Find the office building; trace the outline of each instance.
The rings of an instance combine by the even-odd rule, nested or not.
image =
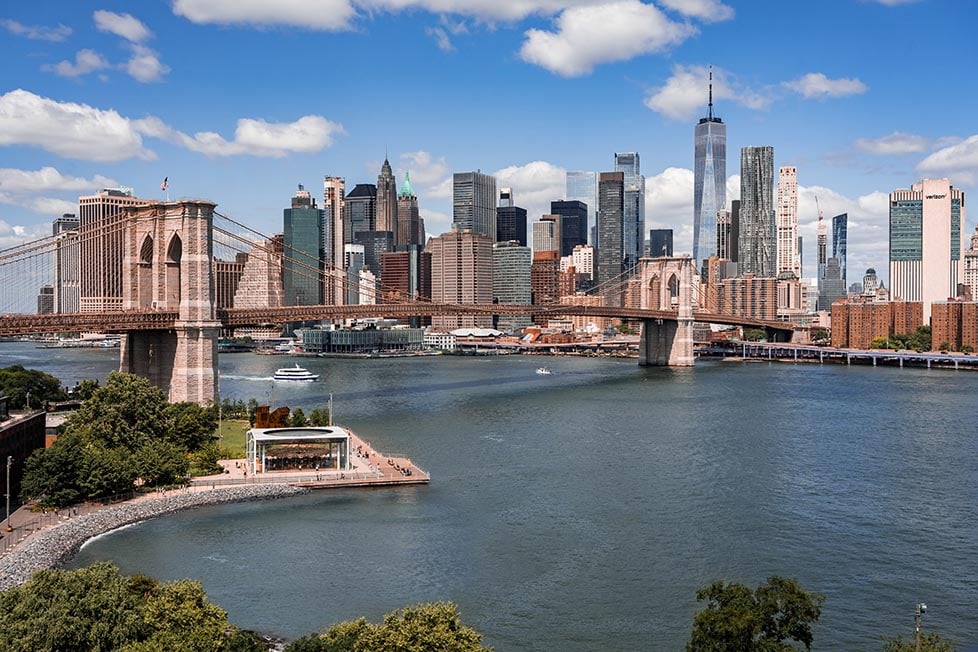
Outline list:
[[[875,269],[873,268],[868,268],[863,278],[862,289],[863,294],[870,295],[875,295],[880,285],[879,279]]]
[[[777,276],[776,245],[776,228],[773,191],[774,157],[773,146],[745,147],[741,149],[741,191],[739,217],[738,261],[740,274],[751,274],[759,278],[773,277]]]
[[[122,310],[123,265],[126,254],[124,223],[127,209],[151,205],[154,201],[135,197],[131,188],[102,189],[96,195],[79,197],[79,231],[82,235],[79,240],[79,308],[81,312],[90,313],[118,312]]]
[[[55,307],[55,289],[53,285],[45,285],[40,288],[37,298],[37,314],[53,314]]]
[[[652,229],[650,232],[650,246],[649,255],[653,257],[673,257],[673,229]]]
[[[712,97],[712,69],[710,75],[708,115],[700,119],[694,130],[695,147],[694,152],[694,206],[693,229],[693,259],[700,265],[715,253],[716,236],[715,231],[717,211],[726,208],[726,126],[720,118],[714,115]]]
[[[54,284],[54,313],[75,313],[80,311],[80,287],[79,283],[80,265],[80,251],[79,220],[74,214],[65,214],[53,222],[53,233],[55,237]]]
[[[427,250],[431,253],[432,269],[432,303],[489,304],[492,300],[493,285],[492,272],[492,237],[467,230],[454,230],[429,239]],[[493,318],[486,316],[438,316],[432,318],[432,326],[437,329],[450,330],[461,327],[491,327]]]
[[[588,206],[580,200],[561,200],[559,201],[551,201],[551,214],[560,215],[560,224],[559,228],[560,236],[560,250],[561,256],[570,256],[576,246],[587,244],[588,213]]]
[[[357,184],[352,191],[345,196],[344,221],[344,244],[354,244],[356,234],[362,231],[376,231],[376,211],[377,189],[374,184]]]
[[[543,251],[559,251],[560,233],[560,215],[543,215],[538,222],[533,223],[532,232],[532,247],[534,252]]]
[[[399,247],[409,245],[419,245],[423,247],[425,236],[423,222],[420,216],[418,201],[410,181],[409,173],[405,171],[405,178],[397,199],[397,229],[395,233],[395,245]]]
[[[796,278],[801,279],[801,267],[798,249],[798,194],[797,169],[793,166],[784,166],[779,169],[779,177],[777,193],[777,214],[776,218],[777,238],[777,274],[779,278],[792,274]]]
[[[635,266],[644,253],[645,211],[645,180],[640,171],[640,155],[636,152],[623,152],[615,154],[615,171],[624,173],[623,218],[622,224],[624,263],[625,269],[629,269]]]
[[[503,188],[500,192],[500,197],[496,212],[496,230],[495,241],[500,242],[518,241],[521,246],[527,246],[527,209],[516,206],[512,188]]]
[[[213,263],[213,268],[215,295],[215,307],[219,309],[234,308],[234,299],[243,276],[248,257],[248,253],[237,253],[233,261],[214,258]]]
[[[325,251],[323,239],[326,212],[316,207],[316,200],[300,185],[291,202],[291,207],[283,211],[284,227],[283,231],[284,247],[282,276],[285,305],[291,306],[312,305],[322,305],[324,301],[324,265]]]
[[[592,234],[592,229],[596,229],[598,200],[598,174],[590,171],[568,171],[566,175],[566,189],[565,196],[568,201],[580,201],[587,205],[588,213],[588,223],[587,230],[588,234]],[[596,247],[597,241],[596,237],[591,236],[590,243]]]
[[[840,269],[840,276],[844,284],[847,282],[846,267],[847,239],[847,214],[843,213],[832,218],[832,256],[838,260]]]
[[[416,244],[398,246],[395,251],[384,252],[381,257],[382,298],[385,303],[398,303],[407,301],[430,300],[431,290],[431,254]]]
[[[962,282],[965,287],[965,291],[970,295],[971,300],[978,300],[978,225],[975,231],[971,236],[969,248],[965,250],[963,257],[963,273]]]
[[[491,239],[496,238],[496,179],[492,176],[476,172],[453,174],[453,228],[460,231],[469,230],[473,233],[483,235]]]
[[[515,240],[505,242],[497,242],[493,244],[492,259],[492,287],[493,303],[507,304],[530,305],[532,301],[531,286],[531,276],[532,254],[531,249]],[[516,332],[530,325],[532,321],[530,316],[518,316],[500,315],[496,327],[497,329],[508,332]]]
[[[361,304],[363,280],[363,272],[367,271],[364,262],[365,256],[364,245],[352,243],[344,246],[344,268],[346,277],[343,287],[345,296],[343,305],[356,305]]]
[[[370,271],[374,278],[382,282],[381,260],[384,253],[395,250],[393,232],[387,231],[374,230],[372,231],[359,231],[354,238],[354,244],[363,245],[364,261],[364,268]]]
[[[385,157],[377,182],[375,231],[389,231],[396,235],[398,231],[398,210],[396,181],[388,159]]]
[[[620,172],[607,172],[599,174],[599,186],[597,228],[598,234],[596,282],[600,284],[612,284],[607,288],[611,293],[607,299],[606,306],[621,306],[621,294],[617,286],[623,284],[621,277],[624,270],[623,227],[624,193],[624,174]]]
[[[952,186],[947,179],[925,179],[908,189],[896,190],[890,194],[889,223],[890,228],[889,271],[891,296],[895,299],[923,303],[925,324],[930,320],[930,304],[957,296],[957,284],[963,277],[963,248],[965,219],[965,197],[963,191]]]
[[[828,259],[824,269],[824,275],[820,285],[817,309],[820,310],[830,311],[833,303],[838,300],[846,298],[847,294],[847,287],[845,282],[841,277],[841,268],[838,259],[833,257]]]

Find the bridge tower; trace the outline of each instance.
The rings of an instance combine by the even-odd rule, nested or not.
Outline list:
[[[147,378],[155,385],[167,391],[171,402],[187,401],[205,405],[215,402],[220,322],[216,319],[212,270],[212,220],[216,204],[202,200],[183,200],[175,202],[160,202],[129,210],[125,228],[126,257],[123,309],[174,311],[179,312],[173,330],[131,331],[122,339],[120,370]]]
[[[690,366],[694,365],[693,342],[693,301],[695,268],[691,257],[673,257],[642,258],[640,262],[641,294],[641,305],[642,309],[677,311],[677,321],[648,319],[643,320],[639,349],[639,364],[645,366]]]

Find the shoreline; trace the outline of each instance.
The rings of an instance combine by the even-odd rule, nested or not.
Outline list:
[[[0,560],[0,592],[24,584],[36,571],[61,566],[73,557],[85,543],[99,536],[124,527],[179,511],[214,505],[291,497],[308,493],[309,489],[281,484],[260,484],[225,487],[170,495],[149,499],[138,499],[72,518],[36,533]]]

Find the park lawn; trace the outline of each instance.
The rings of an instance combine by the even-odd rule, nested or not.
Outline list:
[[[249,422],[245,420],[223,420],[220,425],[219,432],[217,433],[220,438],[219,443],[221,447],[229,451],[231,459],[240,459],[246,457],[246,435],[247,431],[250,427]]]

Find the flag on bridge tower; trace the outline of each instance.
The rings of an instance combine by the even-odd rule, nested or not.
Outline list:
[[[160,186],[161,187],[161,191],[166,191],[168,184],[168,176],[164,178],[164,179]]]

